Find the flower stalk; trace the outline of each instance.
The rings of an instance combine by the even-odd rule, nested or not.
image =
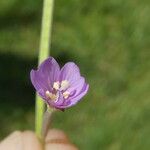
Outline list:
[[[39,64],[48,57],[50,52],[51,36],[52,24],[53,10],[54,4],[54,0],[44,0],[43,5],[43,9],[42,22],[41,35],[40,39],[39,54],[39,59],[38,64]],[[45,106],[43,101],[37,94],[36,97],[36,113],[35,111],[36,116],[35,123],[35,127],[36,133],[39,138],[42,138],[42,127],[43,115],[45,110]]]
[[[42,129],[42,137],[45,138],[47,134],[48,130],[50,126],[51,121],[51,117],[54,110],[52,108],[48,107],[47,108],[47,109],[44,114],[43,118]]]

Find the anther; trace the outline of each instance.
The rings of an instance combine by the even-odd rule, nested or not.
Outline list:
[[[61,90],[66,90],[69,86],[69,82],[67,80],[63,80],[61,83]]]
[[[69,97],[70,93],[71,92],[66,91],[63,93],[63,97],[66,99]]]
[[[53,87],[56,91],[57,90],[60,88],[60,82],[58,81],[56,82],[54,82]]]

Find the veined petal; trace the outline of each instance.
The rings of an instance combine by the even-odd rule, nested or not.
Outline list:
[[[75,63],[71,62],[69,62],[65,64],[61,70],[60,75],[60,81],[66,80],[69,81],[70,86],[72,86],[76,81],[80,79],[80,71],[78,67]]]
[[[48,85],[48,84],[41,74],[40,75],[39,71],[31,70],[30,75],[31,81],[33,85],[37,91],[41,91],[41,89],[45,91],[46,90],[49,88]]]
[[[78,95],[74,96],[69,98],[64,101],[63,105],[60,105],[56,107],[62,109],[63,109],[71,107],[78,103],[84,95],[88,92],[89,86],[89,85],[85,83],[84,86]]]
[[[42,98],[47,104],[47,98],[45,94],[45,90],[41,89],[38,91],[37,90],[37,94],[41,97],[42,97]]]
[[[50,57],[44,61],[39,67],[39,72],[44,79],[45,77],[45,81],[46,79],[48,83],[52,88],[54,82],[59,80],[60,68],[57,62],[53,57]]]
[[[70,101],[70,104],[66,106],[67,107],[65,108],[70,107],[74,105],[81,100],[82,97],[88,92],[89,86],[89,85],[85,83],[83,88],[82,89],[79,94],[67,100]]]
[[[39,71],[31,70],[30,75],[31,81],[33,85],[36,90],[38,95],[41,97],[42,97],[42,99],[46,101],[45,91],[49,88],[47,83],[45,82],[44,81],[39,75],[38,72]]]
[[[77,81],[72,84],[73,85],[66,90],[69,91],[71,94],[74,90],[75,92],[75,94],[73,95],[78,95],[79,93],[82,89],[85,83],[85,81],[84,77],[80,77]]]

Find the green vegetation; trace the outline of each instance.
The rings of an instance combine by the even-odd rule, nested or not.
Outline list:
[[[55,57],[62,65],[67,61],[74,61],[80,66],[82,74],[84,74],[90,84],[90,90],[88,94],[81,103],[73,108],[65,111],[64,113],[58,112],[53,116],[53,126],[64,130],[79,148],[89,150],[93,149],[110,150],[148,150],[150,146],[150,91],[150,49],[150,31],[149,24],[150,4],[148,0],[125,0],[127,1],[119,0],[92,0],[71,0],[67,1],[63,0],[57,0],[55,6],[51,55]],[[36,67],[37,63],[38,46],[40,31],[41,20],[42,0],[32,1],[34,0],[1,0],[0,3],[0,137],[1,139],[13,130],[17,130],[34,129],[34,90],[29,79],[29,73],[32,67]]]

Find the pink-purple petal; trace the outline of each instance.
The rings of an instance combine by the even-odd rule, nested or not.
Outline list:
[[[85,83],[85,81],[84,77],[80,77],[77,81],[72,84],[72,86],[71,86],[66,90],[71,93],[73,92],[71,91],[76,91],[75,94],[75,95],[79,95],[78,94],[82,89]]]
[[[84,95],[88,92],[89,86],[89,85],[85,83],[83,88],[82,89],[79,94],[74,97],[67,99],[66,100],[63,104],[64,105],[60,105],[56,107],[62,109],[68,108],[73,106],[79,102],[83,96],[86,96]]]
[[[53,82],[57,81],[59,80],[60,68],[57,62],[53,57],[50,57],[44,61],[39,67],[39,71],[41,75],[46,79],[44,80],[48,80],[47,81],[52,87]]]
[[[66,106],[66,108],[70,107],[74,105],[81,100],[82,97],[85,96],[86,93],[88,92],[89,86],[90,85],[86,84],[85,85],[78,95],[71,99],[68,99],[71,101],[69,105]]]
[[[31,70],[30,75],[31,81],[33,85],[37,91],[42,90],[40,89],[47,90],[48,88],[48,84],[42,76],[41,77],[39,71]]]
[[[69,62],[65,64],[61,70],[60,75],[60,81],[65,80],[69,81],[70,86],[72,86],[72,84],[73,84],[80,79],[80,71],[78,67],[75,63],[71,62]]]

